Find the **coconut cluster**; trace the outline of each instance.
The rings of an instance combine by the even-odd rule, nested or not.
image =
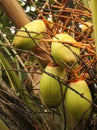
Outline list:
[[[65,33],[60,33],[55,35],[52,39],[51,48],[51,56],[53,57],[55,65],[47,65],[46,68],[45,68],[40,80],[40,92],[42,100],[42,101],[46,106],[51,108],[55,108],[59,107],[62,101],[64,102],[66,110],[67,116],[68,117],[71,119],[72,119],[77,122],[79,122],[83,115],[83,119],[87,119],[89,116],[91,112],[91,106],[90,102],[92,102],[92,98],[91,93],[89,89],[88,85],[84,79],[79,79],[71,82],[66,85],[64,82],[65,80],[65,82],[68,80],[66,72],[66,65],[68,65],[70,66],[77,62],[77,56],[81,55],[80,54],[80,48],[76,47],[69,43],[74,43],[76,44],[77,42],[73,37],[68,34],[69,33],[63,32]],[[41,20],[33,20],[35,21],[29,23],[23,27],[19,30],[14,38],[13,42],[13,46],[20,49],[27,50],[32,50],[37,47],[40,43],[40,40],[44,37],[44,33],[46,33],[47,29],[46,24]]]

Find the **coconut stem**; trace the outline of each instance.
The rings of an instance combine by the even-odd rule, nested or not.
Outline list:
[[[0,5],[1,7],[10,19],[12,21],[16,28],[20,28],[30,22],[29,18],[28,17],[24,11],[19,4],[17,0],[0,0]]]

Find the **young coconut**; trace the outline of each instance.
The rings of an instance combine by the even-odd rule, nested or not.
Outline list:
[[[68,44],[64,44],[64,45],[60,42],[57,41],[59,40],[63,42],[72,42],[76,43],[76,40],[68,34],[66,33],[62,33],[60,34],[56,34],[54,38],[53,37],[53,41],[51,45],[51,54],[53,57],[56,63],[62,67],[64,67],[64,63],[66,63],[70,65],[76,62],[77,61],[76,57],[73,53],[73,52],[77,54],[78,56],[80,53],[80,49],[76,47],[72,46]],[[69,47],[66,47],[67,46]]]
[[[55,108],[58,107],[62,100],[62,92],[64,95],[66,87],[66,86],[62,84],[60,84],[58,80],[55,79],[49,75],[48,74],[54,75],[55,76],[59,76],[57,77],[64,79],[62,78],[67,79],[66,73],[64,69],[59,67],[60,66],[47,66],[45,69],[45,71],[42,75],[41,79],[40,80],[40,91],[42,99],[44,103],[47,107]],[[49,74],[44,73],[46,72]]]
[[[43,38],[44,34],[42,33],[46,32],[46,27],[45,23],[41,20],[35,20],[31,22],[26,25],[19,30],[16,34],[16,35],[13,40],[13,46],[16,48],[26,50],[31,50],[37,46],[36,44],[39,44],[39,39]],[[29,33],[30,35],[32,37],[29,37]]]
[[[91,111],[91,106],[92,98],[91,93],[87,84],[85,81],[86,80],[79,80],[74,82],[73,82],[69,84],[70,87],[77,91],[77,92],[82,94],[80,95],[76,93],[72,90],[68,88],[67,89],[65,97],[65,105],[67,117],[66,116],[67,122],[67,127],[68,125],[70,129],[70,125],[74,125],[73,123],[76,123],[75,126],[81,119],[84,120],[88,119],[90,115]],[[88,101],[84,99],[81,95],[83,96],[89,100],[91,102],[88,102]],[[71,119],[72,121],[72,122],[71,124],[70,121]]]

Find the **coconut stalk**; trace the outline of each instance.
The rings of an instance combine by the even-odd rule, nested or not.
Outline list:
[[[96,48],[96,56],[97,54],[97,0],[89,0],[88,3],[89,1],[89,6],[91,10],[92,14],[93,27],[94,31],[94,37]]]
[[[0,5],[3,10],[7,15],[12,22],[15,26],[15,27],[19,29],[20,28],[30,22],[30,20],[24,11],[19,4],[17,0],[0,0]]]

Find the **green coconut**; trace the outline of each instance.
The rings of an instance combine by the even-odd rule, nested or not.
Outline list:
[[[26,25],[19,30],[16,34],[13,40],[13,46],[16,48],[26,50],[30,50],[34,49],[37,45],[38,44],[40,43],[40,39],[44,37],[44,32],[46,32],[46,27],[45,23],[41,20],[35,20],[31,22]],[[29,36],[30,34],[30,38]]]
[[[84,120],[88,119],[90,115],[91,111],[91,106],[92,98],[91,93],[87,84],[85,81],[86,80],[80,80],[73,82],[68,85],[75,90],[89,100],[90,102],[88,102],[88,101],[83,98],[83,97],[76,93],[72,90],[68,88],[67,89],[65,99],[65,106],[67,115],[67,119],[70,118],[69,121],[70,123],[70,119],[71,119],[76,122],[78,123],[81,119]]]
[[[72,46],[68,44],[64,44],[67,46],[65,46],[61,43],[64,42],[72,42],[76,43],[76,40],[68,34],[66,33],[59,33],[61,34],[56,34],[54,38],[53,36],[53,41],[51,45],[51,54],[53,57],[56,63],[62,67],[64,67],[64,63],[65,64],[71,65],[77,61],[77,59],[74,53],[76,53],[76,55],[79,55],[80,53],[80,49],[76,47]],[[63,41],[61,42],[58,41],[58,40]]]
[[[62,93],[63,93],[64,95],[66,87],[66,86],[62,84],[60,85],[59,81],[58,81],[49,75],[45,73],[43,73],[40,81],[40,91],[42,99],[44,103],[47,107],[49,107],[53,108],[58,107],[62,100]],[[48,66],[45,68],[45,72],[50,73],[48,74],[53,74],[55,76],[59,76],[57,77],[64,78],[65,80],[67,79],[65,70],[61,68],[58,66]],[[62,92],[61,91],[61,86],[62,88]]]

